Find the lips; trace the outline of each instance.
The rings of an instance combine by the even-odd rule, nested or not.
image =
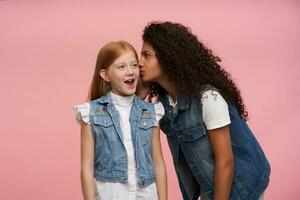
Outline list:
[[[133,79],[128,79],[124,81],[124,83],[129,85],[133,85],[135,81],[135,79],[131,78]]]

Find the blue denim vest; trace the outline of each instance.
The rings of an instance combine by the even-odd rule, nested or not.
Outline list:
[[[202,106],[200,100],[196,98],[191,98],[181,95],[177,95],[177,101],[178,113],[174,115],[166,94],[159,95],[159,100],[163,105],[165,109],[165,114],[160,123],[161,128],[166,135],[173,159],[174,164],[184,200],[198,199],[201,190],[201,196],[214,200],[214,162],[213,155],[208,137],[208,132],[202,118]],[[259,144],[244,120],[237,111],[236,107],[229,103],[229,111],[231,123],[229,126],[232,146],[235,162],[235,168],[230,199],[233,200],[254,200],[259,199],[259,197],[266,188],[269,182],[270,170],[270,166]],[[207,84],[201,92],[201,94],[209,89],[218,90]]]
[[[123,141],[123,136],[120,125],[120,117],[118,112],[108,95],[105,95],[98,99],[90,102],[90,120],[95,144],[94,173],[95,179],[99,181],[118,182],[127,182],[128,176],[127,172],[128,168],[128,164],[127,153]],[[136,165],[138,180],[141,187],[146,187],[155,181],[155,176],[152,163],[151,151],[152,147],[152,136],[153,128],[155,125],[155,112],[154,105],[143,101],[135,95],[130,115],[131,133],[135,156]]]

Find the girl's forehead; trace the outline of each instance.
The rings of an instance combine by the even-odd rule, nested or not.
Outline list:
[[[150,51],[151,52],[155,52],[151,44],[147,42],[144,42],[142,48],[142,52]]]
[[[137,57],[136,59],[135,53],[129,50],[127,51],[122,52],[118,58],[117,57],[113,63],[114,64],[121,62],[132,62],[137,60]]]

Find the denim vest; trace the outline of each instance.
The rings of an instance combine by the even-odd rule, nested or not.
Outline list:
[[[95,144],[94,173],[95,179],[99,181],[118,182],[127,182],[128,176],[127,172],[128,168],[128,164],[127,153],[123,141],[123,136],[120,125],[120,117],[118,112],[108,95],[105,95],[98,99],[90,102],[90,120]],[[156,181],[155,180],[155,176],[153,168],[151,154],[152,150],[152,136],[153,128],[155,125],[155,112],[154,105],[143,101],[139,97],[135,96],[134,97],[133,103],[130,114],[131,135],[135,154],[135,159],[138,181],[141,187],[145,187]]]
[[[178,110],[177,114],[173,114],[172,108],[169,104],[167,96],[164,94],[159,96],[159,100],[163,105],[165,109],[165,114],[160,123],[160,127],[166,135],[173,159],[174,164],[184,200],[197,199],[201,192],[201,197],[208,198],[214,200],[214,162],[213,155],[208,136],[208,132],[202,118],[202,106],[200,100],[196,98],[191,98],[181,95],[177,95],[177,104]],[[231,200],[257,200],[266,188],[269,182],[270,170],[270,166],[259,144],[244,120],[237,111],[236,107],[229,103],[229,111],[231,123],[229,126],[230,130],[231,140],[235,163],[235,167],[232,186],[230,196]],[[218,90],[207,84],[200,94],[211,89]]]

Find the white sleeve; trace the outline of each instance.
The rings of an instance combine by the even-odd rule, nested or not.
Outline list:
[[[156,116],[155,126],[158,126],[160,119],[164,116],[165,112],[163,105],[159,102],[155,104],[154,104]]]
[[[158,96],[156,95],[155,97],[154,95],[151,99],[151,103],[156,104],[158,101]],[[146,98],[144,100],[145,102],[149,102],[150,96],[150,94],[148,94]]]
[[[202,104],[203,107],[202,112],[203,119],[207,129],[211,130],[223,127],[231,123],[229,114],[228,105],[226,101],[224,99],[220,94],[219,92],[213,90],[209,90],[205,92],[204,92],[201,100]]]
[[[90,103],[85,103],[80,105],[74,106],[73,110],[75,111],[77,123],[78,122],[80,125],[81,121],[82,121],[88,124],[91,124],[90,121],[89,117],[90,113]]]

